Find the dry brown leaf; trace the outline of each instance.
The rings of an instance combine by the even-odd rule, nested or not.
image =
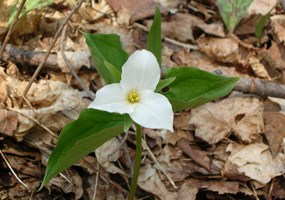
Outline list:
[[[196,195],[199,191],[199,188],[195,185],[190,182],[191,181],[188,181],[184,182],[178,192],[178,200],[179,200],[194,199],[192,200],[196,199]]]
[[[115,33],[119,35],[122,43],[123,49],[130,54],[134,52],[136,49],[134,45],[133,36],[132,38],[132,33],[129,31],[120,26],[114,26],[111,24],[107,23],[103,21],[104,22],[98,22],[94,24],[91,24],[85,27],[83,25],[83,29],[86,29],[90,31],[96,31],[103,34],[108,34]],[[81,41],[84,42],[82,45],[85,43],[85,40]],[[86,50],[85,47],[84,49]],[[87,48],[88,50],[88,47]]]
[[[281,110],[281,106],[274,100],[273,100],[269,97],[265,99],[264,104],[264,112],[280,112]]]
[[[256,98],[250,97],[246,98],[238,97],[232,97],[221,101],[216,103],[208,103],[192,110],[192,114],[189,122],[191,126],[195,126],[195,135],[210,144],[215,144],[220,141],[232,132],[241,140],[244,142],[249,143],[258,139],[263,128],[263,104]]]
[[[190,114],[192,114],[188,111],[186,112],[184,112],[176,114],[174,120],[174,127],[177,129],[189,129],[189,125],[188,123],[190,118]]]
[[[182,164],[184,159],[186,159],[187,158],[183,155],[181,150],[177,147],[170,145],[166,145],[161,152],[161,154],[155,158],[157,159],[157,160],[166,172],[174,182],[181,181],[185,179],[190,174],[187,172],[183,171],[183,166]],[[158,171],[162,170],[160,168],[156,163],[153,167],[157,169]],[[169,181],[163,176],[159,177],[164,180]]]
[[[272,186],[273,184],[272,191],[272,195],[275,197],[279,199],[285,199],[285,180],[284,176],[280,176],[276,178],[273,181]]]
[[[258,0],[253,0],[252,4],[251,4],[247,10],[246,15],[250,16],[254,14],[258,14],[265,15],[274,7],[275,7],[275,6],[277,2],[277,0],[264,1]]]
[[[81,198],[83,194],[83,190],[82,179],[78,173],[76,171],[72,170],[68,170],[64,174],[69,180],[70,178],[70,182],[69,182],[64,178],[62,176],[58,176],[52,179],[46,186],[46,187],[50,188],[51,185],[55,185],[62,189],[64,193],[74,193],[75,195],[74,199],[77,200]]]
[[[195,187],[199,189],[206,189],[206,190],[218,192],[218,194],[224,194],[226,193],[231,194],[235,194],[239,192],[239,183],[234,181],[211,181],[196,179],[187,179],[183,185],[185,184],[189,187]]]
[[[236,145],[230,144],[227,148],[227,152],[230,152],[230,157],[229,155],[228,161],[236,165],[238,172],[247,176],[254,180],[255,180],[262,184],[266,184],[273,178],[284,173],[285,171],[285,160],[284,154],[280,153],[273,159],[268,146],[262,143],[253,143],[248,145],[234,144]]]
[[[270,18],[271,24],[275,38],[278,43],[283,43],[285,40],[285,16],[283,15],[275,15],[271,17]]]
[[[119,0],[121,1],[113,0],[107,0],[107,1],[112,8],[113,8],[115,12],[117,12],[118,17],[117,19],[120,24],[125,24],[127,25],[136,21],[142,19],[153,16],[155,8],[158,5],[152,0],[144,0],[146,1],[135,0],[131,1],[127,0]]]
[[[168,37],[179,40],[185,42],[190,41],[194,43],[196,43],[196,41],[193,35],[194,30],[195,28],[199,28],[200,29],[206,33],[217,36],[222,37],[226,36],[225,35],[224,31],[223,24],[219,22],[217,22],[210,24],[206,24],[204,21],[197,17],[189,14],[180,13],[176,13],[176,14],[172,16],[170,22],[166,22],[168,21],[162,22],[162,33],[164,37]],[[151,23],[149,21],[148,25],[149,27]]]
[[[12,111],[8,111],[4,109],[0,109],[0,132],[9,136],[11,136],[13,135],[13,131],[16,130],[18,123],[18,117],[17,113]]]
[[[167,134],[164,139],[164,143],[169,144],[176,145],[177,142],[182,139],[186,139],[190,141],[194,141],[194,139],[192,138],[194,138],[193,134],[188,132],[189,131],[185,131],[183,130],[179,129],[174,133],[176,134]]]
[[[264,129],[264,133],[267,139],[273,158],[275,158],[280,150],[282,145],[283,139],[284,137],[285,139],[285,132],[284,127],[285,121],[285,117],[283,114],[275,112],[265,112],[264,115],[264,122],[265,126]]]
[[[251,68],[256,76],[261,77],[259,78],[267,79],[271,80],[271,79],[265,67],[261,62],[260,64],[260,60],[257,57],[253,56],[252,55],[249,59],[249,64],[251,67]]]
[[[64,53],[71,66],[72,69],[76,72],[77,72],[81,69],[80,68],[84,66],[90,68],[90,51],[79,51],[73,52],[69,51],[65,51]],[[70,70],[66,63],[66,62],[63,57],[61,52],[58,52],[57,55],[57,61],[58,65],[64,73],[70,73]]]
[[[173,54],[172,58],[177,65],[180,66],[193,66],[207,71],[212,72],[216,70],[221,70],[223,74],[223,75],[232,76],[245,76],[235,72],[237,71],[233,68],[225,67],[217,65],[216,61],[213,59],[204,54],[199,51],[194,50],[190,52],[185,50],[186,49],[182,49],[177,51]]]
[[[15,111],[23,114],[18,114],[19,125],[17,131],[14,135],[18,141],[22,140],[27,131],[35,125],[35,123],[27,117],[34,118],[44,125],[49,128],[53,128],[53,131],[57,132],[66,124],[61,124],[62,120],[58,120],[53,116],[58,114],[63,115],[69,118],[69,121],[74,120],[79,116],[79,112],[89,103],[84,101],[83,97],[86,96],[85,92],[80,92],[71,88],[71,87],[64,83],[58,81],[42,80],[37,83],[33,83],[31,88],[29,92],[26,97],[32,106],[34,106],[34,109],[28,108],[21,108],[23,109],[13,108]],[[14,98],[14,105],[21,96],[28,82],[19,80],[14,78],[7,77],[9,88],[11,94]]]
[[[166,8],[172,9],[176,9],[179,4],[181,1],[179,0],[154,0],[155,2],[160,4],[160,5],[165,7]]]
[[[93,3],[92,2],[92,6],[89,6],[87,2],[80,7],[78,11],[79,15],[85,20],[92,23],[93,22],[98,19],[106,15],[104,14],[112,12],[111,8],[110,7],[107,3],[106,1],[101,1],[97,2],[97,1]],[[75,7],[76,7],[77,1],[75,0],[66,0],[67,3],[71,9]],[[99,11],[101,12],[98,12]]]
[[[119,173],[123,175],[125,175],[125,174],[120,168],[116,167],[117,166],[113,163],[115,162],[122,156],[123,152],[121,148],[120,147],[121,144],[117,138],[113,138],[105,143],[101,146],[95,150],[95,152],[97,159],[100,164],[106,171],[111,173],[114,174]]]
[[[238,65],[247,66],[248,64],[248,60],[251,55],[253,55],[253,51],[240,46],[237,41],[230,37],[221,38],[207,37],[203,36],[205,37],[200,37],[197,41],[199,48],[200,51],[204,53],[211,58],[223,63],[228,63]]]
[[[7,97],[7,79],[6,81],[7,76],[4,71],[4,68],[0,68],[0,107],[4,108],[4,107],[3,103],[6,101]]]
[[[276,62],[277,63],[274,63],[276,67],[281,67],[285,65],[285,48],[283,44],[275,43],[277,42],[272,41],[272,43],[270,47],[266,52],[267,52],[267,56],[268,54],[272,59],[272,60]]]
[[[211,161],[209,157],[209,152],[203,151],[200,148],[195,145],[189,145],[187,141],[185,139],[181,139],[177,144],[178,146],[182,151],[184,153],[188,156],[194,161],[198,164],[204,167],[205,169],[210,170],[210,165]]]
[[[138,182],[139,187],[146,191],[151,193],[157,196],[161,199],[166,200],[173,200],[178,198],[178,196],[176,192],[169,191],[165,185],[161,180],[156,169],[151,166],[150,164],[147,164],[141,168],[139,177]]]
[[[259,14],[255,14],[250,16],[249,17],[242,20],[237,26],[234,31],[234,34],[239,35],[244,35],[255,34],[255,31],[257,24],[261,18],[263,16]],[[265,25],[266,26],[268,23],[265,24]]]
[[[279,112],[279,111],[284,114],[285,114],[285,99],[278,98],[272,97],[268,97],[268,99],[274,103],[278,104],[276,105],[278,110],[273,110],[278,112]]]

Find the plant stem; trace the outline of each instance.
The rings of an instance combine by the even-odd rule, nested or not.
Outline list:
[[[129,200],[134,200],[135,196],[135,195],[137,184],[140,168],[141,163],[142,145],[142,129],[140,125],[136,124],[135,123],[136,129],[136,152],[135,157],[134,170],[132,179],[131,184],[130,192],[129,196]]]

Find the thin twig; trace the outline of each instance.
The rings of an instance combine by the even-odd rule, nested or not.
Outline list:
[[[22,97],[25,101],[28,106],[33,112],[35,114],[36,118],[40,118],[39,117],[35,110],[28,100],[25,96],[22,96]]]
[[[30,192],[31,192],[31,189],[19,178],[15,172],[7,159],[3,153],[1,149],[0,152],[0,153],[6,164],[12,173],[19,182]]]
[[[127,131],[124,137],[125,138],[121,138],[121,136],[118,136],[118,139],[120,143],[119,146],[118,146],[114,149],[111,151],[112,152],[108,154],[108,156],[109,158],[113,156],[115,153],[116,152],[122,147],[127,139],[128,135],[128,133]]]
[[[50,134],[54,137],[57,138],[57,135],[54,133],[48,128],[44,125],[39,122],[38,120],[27,115],[16,110],[9,108],[7,108],[8,110],[13,111],[29,119],[40,126],[44,129]]]
[[[38,75],[43,66],[47,59],[51,51],[59,36],[64,27],[68,22],[71,17],[80,7],[84,1],[85,0],[80,0],[77,5],[69,14],[64,20],[63,22],[56,33],[46,53],[44,58],[40,64],[37,68],[24,91],[23,96],[26,96],[34,80]],[[19,104],[21,107],[23,100],[23,98],[21,98]]]
[[[193,45],[180,42],[170,38],[166,37],[163,38],[163,39],[168,42],[173,44],[177,46],[183,47],[183,48],[187,49],[191,50],[189,49],[197,50],[199,47],[197,45]]]
[[[99,170],[98,170],[92,165],[84,158],[81,160],[86,163],[90,168],[94,170],[94,171],[99,173],[99,177],[106,183],[107,183],[109,187],[109,183],[114,187],[120,191],[121,192],[125,194],[129,193],[125,190],[125,189],[120,186],[122,185],[115,183],[117,182],[112,181],[111,179],[103,174],[101,174]]]
[[[166,172],[157,160],[152,152],[148,146],[144,139],[142,139],[142,142],[143,146],[148,152],[150,156],[153,160],[158,166],[159,168],[166,177],[173,187],[173,188],[177,189],[178,188],[174,182],[168,175]]]
[[[252,190],[256,200],[260,200],[256,191],[256,189],[255,189],[253,184],[251,183],[253,182],[250,182],[250,186]]]
[[[5,49],[5,47],[7,44],[10,38],[13,28],[18,21],[19,20],[19,16],[26,2],[26,0],[22,0],[22,1],[18,9],[16,14],[13,19],[11,26],[10,26],[7,34],[4,41],[2,46],[0,50],[0,60]]]
[[[64,52],[64,51],[66,44],[66,39],[67,25],[66,25],[63,30],[61,39],[60,52],[65,63],[68,68],[69,68],[70,72],[74,78],[75,78],[79,85],[80,85],[81,89],[83,89],[89,97],[89,98],[93,99],[95,98],[93,94],[84,87],[83,83],[74,70],[70,62],[66,56]]]
[[[58,174],[63,178],[69,183],[72,184],[72,181],[68,178],[62,173]]]
[[[98,173],[99,170],[99,163],[97,163],[97,169],[98,171],[96,171],[96,177],[95,181],[94,188],[93,198],[91,199],[95,200],[96,198],[97,188],[99,176],[99,172]]]

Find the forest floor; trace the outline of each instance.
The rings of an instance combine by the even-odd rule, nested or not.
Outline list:
[[[131,168],[135,153],[135,137],[132,133],[114,138],[49,182],[42,191],[37,191],[43,178],[48,158],[56,144],[58,135],[64,126],[78,117],[81,110],[87,107],[93,99],[97,90],[105,84],[93,64],[89,50],[81,31],[92,33],[114,33],[120,36],[125,50],[130,54],[136,50],[146,48],[147,33],[153,20],[155,8],[159,7],[162,14],[162,66],[168,68],[176,66],[197,68],[222,75],[240,77],[244,80],[263,80],[265,88],[269,82],[280,85],[285,84],[285,17],[282,2],[254,0],[232,33],[227,32],[215,0],[192,1],[188,0],[86,0],[72,16],[52,47],[51,44],[59,28],[76,4],[76,0],[54,0],[52,4],[32,11],[22,17],[13,28],[7,44],[1,58],[0,78],[0,199],[76,199],[127,199],[131,176]],[[143,129],[144,136],[142,165],[136,195],[138,199],[184,200],[193,199],[203,200],[208,199],[248,200],[255,199],[285,199],[285,168],[284,141],[285,134],[284,91],[278,91],[274,98],[263,88],[253,94],[248,94],[236,87],[228,96],[190,110],[175,113],[174,126],[174,134],[163,130]],[[16,0],[2,0],[0,8],[0,35],[1,47],[7,35],[8,22]],[[260,39],[254,34],[261,17],[268,14]],[[50,47],[51,51],[41,69],[37,71]],[[71,69],[67,66],[67,59],[70,63]],[[255,91],[254,84],[249,91]],[[33,74],[35,76],[30,85]]]

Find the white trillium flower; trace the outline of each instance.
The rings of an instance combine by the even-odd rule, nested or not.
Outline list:
[[[120,83],[115,83],[107,85],[97,91],[95,100],[87,107],[115,113],[125,114],[129,114],[133,121],[142,126],[147,128],[160,129],[167,129],[173,132],[173,112],[171,104],[164,95],[154,92],[160,79],[160,67],[154,55],[150,52],[146,50],[141,50],[133,53],[122,67],[122,77]]]

